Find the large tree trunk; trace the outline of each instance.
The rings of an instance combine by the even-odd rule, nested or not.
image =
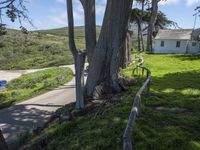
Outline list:
[[[143,37],[142,32],[141,21],[139,20],[137,21],[138,31],[138,49],[139,51],[143,51]]]
[[[148,30],[147,41],[147,51],[151,51],[152,53],[153,47],[153,38],[152,40],[154,29],[155,31],[155,24],[157,19],[158,5],[159,0],[152,0],[151,14],[149,24]]]
[[[128,31],[127,34],[125,42],[121,48],[123,48],[119,51],[121,52],[120,57],[121,55],[120,59],[121,57],[120,62],[120,67],[122,68],[126,68],[131,62],[131,57],[132,41],[132,33],[133,35],[132,31]]]
[[[142,47],[142,51],[144,51],[145,50],[144,45],[144,41],[143,32],[143,28],[142,30],[143,26],[143,19],[144,11],[144,7],[145,3],[144,5],[145,1],[146,0],[143,0],[142,3],[142,14],[140,23],[141,29],[140,34],[140,38]]]
[[[95,50],[96,42],[96,19],[95,14],[96,16],[95,11],[95,0],[80,0],[82,4],[84,9],[85,19],[85,34],[86,46],[86,50],[89,64],[91,62],[93,54],[94,48]]]
[[[119,84],[118,77],[120,54],[120,47],[122,47],[124,43],[128,29],[128,21],[131,10],[133,0],[124,1],[126,0],[109,0],[107,3],[106,10],[105,14],[101,31],[98,42],[92,56],[92,59],[90,63],[87,84],[87,95],[91,97],[92,96],[96,86],[97,86],[103,82],[104,83],[104,88],[108,87],[107,88],[106,91],[110,90],[110,92],[117,92],[121,91],[121,88]]]

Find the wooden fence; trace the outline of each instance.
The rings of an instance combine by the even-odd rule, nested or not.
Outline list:
[[[142,70],[142,75],[143,77],[146,70],[146,79],[143,85],[139,90],[136,95],[134,99],[133,105],[129,116],[128,122],[126,128],[124,132],[123,139],[123,150],[133,150],[132,141],[132,132],[136,119],[136,118],[140,116],[141,108],[141,99],[142,93],[144,93],[146,89],[147,94],[149,94],[150,90],[151,73],[150,70],[144,67],[142,67],[143,62],[144,62],[142,58],[141,61],[133,71],[134,74],[135,70],[137,74],[139,74],[139,70]]]

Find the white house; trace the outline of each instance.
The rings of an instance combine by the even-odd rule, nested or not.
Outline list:
[[[155,38],[155,47],[153,51],[154,53],[167,54],[182,54],[189,53],[193,54],[200,53],[200,29],[192,30],[194,29],[167,29],[163,30],[160,30]]]

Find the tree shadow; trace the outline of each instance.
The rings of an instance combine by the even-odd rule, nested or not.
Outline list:
[[[188,54],[184,54],[186,55],[180,54],[182,55],[170,55],[170,57],[174,58],[172,57],[177,58],[183,61],[190,60],[191,61],[200,60],[200,55]]]
[[[195,71],[181,72],[167,74],[162,77],[153,77],[152,80],[152,84],[151,88],[153,93],[152,97],[150,97],[150,102],[151,104],[164,105],[162,104],[167,105],[169,104],[174,106],[175,108],[177,104],[177,106],[180,107],[185,107],[196,108],[200,108],[200,91],[199,93],[200,87],[200,71],[197,71],[193,70]]]
[[[189,89],[187,88],[196,89],[200,90],[200,71],[196,70],[192,70],[194,71],[183,72],[171,73],[167,74],[162,77],[153,77],[152,82],[153,85],[152,88],[158,91],[161,91],[169,89],[178,90]]]
[[[55,105],[47,104],[49,105],[35,104],[18,104],[20,105],[15,105],[7,109],[0,110],[0,128],[2,128],[3,134],[5,138],[7,143],[10,144],[16,141],[22,134],[26,133],[32,129],[39,127],[43,127],[46,122],[48,122],[48,121],[52,115],[53,111],[50,111],[51,109],[54,110],[59,108],[63,106],[61,105]]]
[[[190,71],[186,72],[182,72],[174,73],[167,74],[162,77],[153,77],[151,90],[152,94],[151,97],[142,97],[142,116],[138,120],[134,129],[133,141],[135,145],[135,149],[154,150],[167,149],[171,150],[178,149],[184,150],[193,149],[192,142],[199,141],[200,133],[200,125],[199,127],[200,119],[200,112],[199,114],[200,106],[200,71]],[[157,143],[162,143],[161,145]],[[177,142],[179,143],[177,146]]]

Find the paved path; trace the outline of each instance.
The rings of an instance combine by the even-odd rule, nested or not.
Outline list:
[[[41,126],[50,118],[51,114],[64,105],[75,101],[75,80],[73,77],[72,81],[49,92],[31,99],[2,110],[0,110],[0,127],[7,142],[9,143],[16,139],[20,134],[25,132],[37,126]],[[3,75],[1,74],[2,72],[8,75],[6,79],[10,81],[10,80],[18,77],[25,73],[28,73],[37,71],[39,70],[28,70],[24,71],[1,71],[0,74],[0,80]],[[74,65],[70,65],[66,67],[70,67],[74,72]]]

